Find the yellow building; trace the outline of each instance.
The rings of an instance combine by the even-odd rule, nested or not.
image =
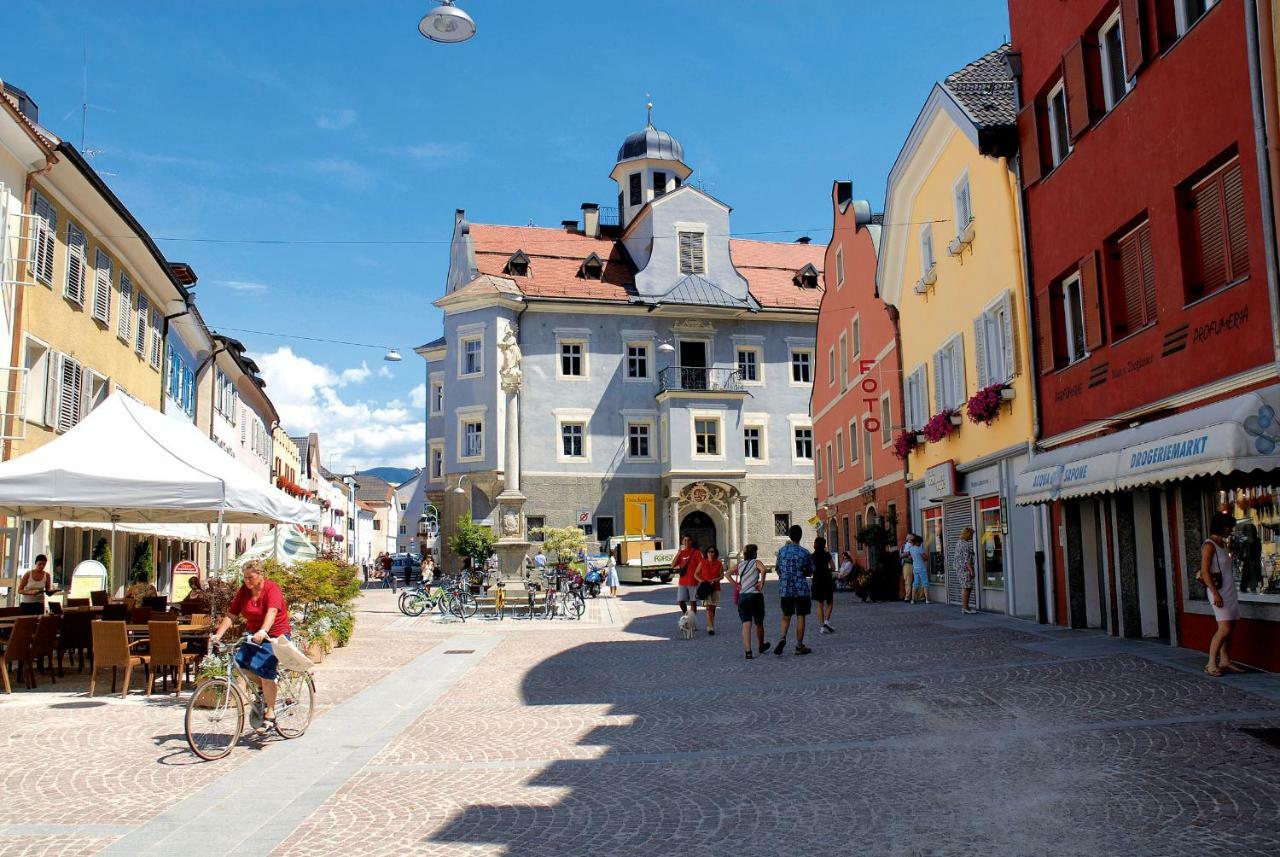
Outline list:
[[[22,248],[17,267],[10,365],[19,368],[20,388],[11,399],[6,422],[7,457],[16,457],[39,447],[69,429],[116,390],[124,391],[157,410],[163,409],[166,318],[187,311],[189,296],[150,237],[76,149],[38,126],[34,103],[6,90],[8,106],[22,111],[22,118],[52,152],[47,168],[28,173],[25,184]],[[18,562],[27,566],[38,552],[52,554],[55,574],[70,572],[78,561],[88,558],[102,533],[81,527],[52,527],[50,522],[27,521],[22,528]],[[150,543],[160,578],[176,560],[193,558],[198,545],[190,539],[159,539],[146,532],[119,537],[110,587],[121,589],[129,562],[143,542]],[[110,438],[103,438],[103,455],[110,455]]]
[[[297,444],[290,438],[285,430],[277,422],[272,429],[273,461],[271,475],[274,483],[282,478],[290,482],[297,483],[301,469],[301,458]]]
[[[898,310],[906,426],[900,442],[914,443],[907,458],[912,532],[922,535],[930,558],[930,598],[959,603],[961,587],[952,563],[955,544],[963,528],[973,527],[977,564],[976,607],[1034,618],[1036,590],[1032,515],[1014,504],[1015,478],[1026,462],[1034,432],[1033,388],[1028,370],[1024,275],[1018,184],[1014,158],[1017,147],[1014,83],[1006,65],[1007,45],[980,58],[933,88],[890,174],[877,276],[881,297]],[[969,416],[971,402],[992,405],[975,423]]]

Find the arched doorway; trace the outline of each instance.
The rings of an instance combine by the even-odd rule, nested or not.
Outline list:
[[[683,518],[680,529],[681,542],[686,535],[692,537],[697,548],[703,551],[711,546],[718,546],[716,541],[717,535],[716,525],[710,516],[704,512],[696,510],[689,513]]]

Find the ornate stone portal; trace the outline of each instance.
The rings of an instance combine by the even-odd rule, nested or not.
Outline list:
[[[524,558],[531,544],[526,538],[526,524],[523,507],[527,499],[520,490],[519,430],[519,393],[523,382],[522,354],[516,338],[516,328],[512,324],[506,330],[498,346],[502,356],[499,374],[502,389],[506,395],[506,412],[504,488],[497,498],[498,512],[496,518],[498,539],[495,549],[503,576],[510,580],[522,579]]]

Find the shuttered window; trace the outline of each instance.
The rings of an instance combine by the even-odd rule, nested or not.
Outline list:
[[[84,232],[72,222],[67,223],[67,268],[64,295],[70,300],[80,305],[84,304],[87,260],[86,240]]]
[[[1018,356],[1013,319],[1012,294],[1007,291],[974,321],[975,353],[979,389],[995,384],[1008,383],[1019,371],[1017,360]]]
[[[47,285],[52,285],[54,273],[54,253],[56,241],[57,221],[56,209],[40,194],[35,194],[33,200],[35,218],[33,239],[35,244],[34,251],[35,276],[37,280]]]
[[[956,224],[956,234],[959,235],[969,224],[973,218],[971,194],[971,188],[967,171],[956,183],[953,189]]]
[[[58,355],[58,399],[56,411],[56,429],[60,432],[68,431],[80,421],[83,413],[83,390],[85,370],[77,361],[65,355]]]
[[[1122,336],[1156,322],[1156,300],[1154,266],[1149,223],[1145,222],[1117,240],[1111,255],[1116,286],[1111,303],[1113,318],[1113,329],[1116,336]]]
[[[963,339],[961,335],[955,335],[934,355],[934,387],[935,399],[939,412],[959,408],[966,400],[966,387],[964,371]]]
[[[653,174],[653,190],[655,199],[662,197],[666,194],[667,174],[661,171],[655,171]]]
[[[111,259],[99,248],[95,256],[95,273],[94,294],[92,306],[92,317],[100,321],[105,325],[109,325],[110,321],[111,290],[113,269]]]
[[[163,352],[162,319],[159,311],[153,309],[151,317],[150,344],[150,351],[149,362],[153,369],[160,370],[162,363]]]
[[[131,281],[127,274],[121,272],[119,283],[119,296],[117,336],[126,343],[130,341],[132,330],[133,290]]]
[[[702,274],[706,273],[705,254],[705,237],[704,233],[693,231],[680,231],[678,235],[679,239],[679,253],[680,273],[685,274]]]
[[[1068,109],[1064,84],[1060,81],[1050,92],[1047,99],[1047,109],[1049,125],[1050,159],[1051,166],[1056,167],[1071,152],[1071,142],[1069,137],[1067,113]]]
[[[629,176],[629,202],[631,206],[638,206],[642,204],[642,177],[640,173],[634,173]]]
[[[906,426],[907,431],[919,431],[928,420],[927,372],[926,367],[921,365],[908,376],[905,391],[906,399],[904,403]]]
[[[1194,224],[1193,234],[1196,241],[1199,264],[1198,279],[1192,286],[1192,298],[1213,292],[1249,275],[1248,243],[1241,168],[1237,157],[1193,186],[1190,195]]]
[[[150,304],[146,294],[138,293],[136,297],[137,303],[137,317],[134,342],[134,349],[139,356],[145,355],[147,343],[147,330],[150,311]]]

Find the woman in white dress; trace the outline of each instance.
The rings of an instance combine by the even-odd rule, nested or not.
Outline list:
[[[607,564],[606,573],[606,584],[609,589],[611,598],[617,598],[617,592],[619,584],[619,575],[614,557],[610,554]]]
[[[1223,671],[1238,673],[1245,671],[1231,661],[1229,653],[1230,644],[1238,614],[1238,595],[1235,582],[1233,564],[1224,544],[1235,528],[1234,516],[1220,512],[1211,519],[1209,538],[1203,543],[1199,579],[1204,583],[1217,623],[1217,630],[1210,644],[1208,661],[1204,672],[1214,677],[1220,677]]]

